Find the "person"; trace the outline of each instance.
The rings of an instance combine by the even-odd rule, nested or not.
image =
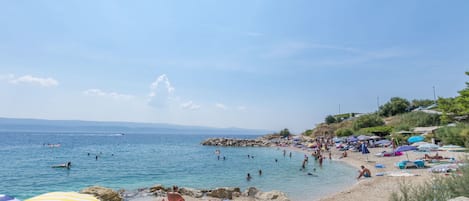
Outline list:
[[[332,155],[330,151],[329,154],[329,159],[332,160]]]
[[[262,176],[262,171],[263,170],[259,169],[259,176]]]
[[[218,160],[220,160],[220,156],[218,154],[217,159]]]
[[[223,156],[223,160],[226,160],[226,158],[227,157]]]
[[[322,166],[323,160],[323,158],[321,154],[319,157],[319,166]]]
[[[278,161],[278,159],[276,157],[275,160],[276,164]]]
[[[168,201],[185,201],[185,200],[178,192],[178,188],[177,186],[173,186],[173,192],[169,192],[167,193]]]
[[[283,153],[284,158],[286,155],[286,150],[284,148]]]
[[[290,152],[289,155],[290,159],[292,156],[292,152]]]
[[[371,177],[371,173],[369,169],[364,167],[362,164],[361,168],[362,170],[360,172],[359,177],[358,175],[357,179],[360,179],[362,176],[366,178],[367,177]]]
[[[347,151],[345,149],[343,153],[342,152],[342,157],[340,158],[344,158],[347,157]]]
[[[247,173],[247,178],[246,176],[247,181],[250,181],[251,177],[252,178],[250,174],[251,173]]]
[[[96,155],[95,160],[98,160],[98,155]]]
[[[71,161],[67,162],[66,167],[67,168],[69,169],[71,166],[71,162],[69,162]]]
[[[425,159],[428,160],[426,159],[430,160],[434,159],[439,160],[444,159],[444,157],[438,155],[438,151],[435,155],[436,156],[431,156],[427,154],[426,153],[424,159]]]

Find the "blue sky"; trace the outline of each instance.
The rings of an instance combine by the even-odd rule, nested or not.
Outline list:
[[[170,123],[188,125],[274,129],[288,128],[297,132],[312,128],[323,120],[326,115],[341,112],[371,112],[377,109],[377,96],[382,104],[395,95],[409,99],[433,99],[433,85],[438,96],[455,96],[468,79],[464,74],[469,68],[469,1],[375,1],[316,1],[312,0],[278,1],[259,0],[229,1],[204,0],[196,1],[59,1],[48,0],[27,1],[0,1],[0,116],[5,117]]]

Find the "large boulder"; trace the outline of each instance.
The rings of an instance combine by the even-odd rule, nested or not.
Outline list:
[[[93,195],[102,201],[123,201],[123,200],[119,194],[115,191],[111,189],[103,187],[97,186],[93,186],[81,190],[80,193],[89,194]]]
[[[285,194],[285,193],[278,191],[271,191],[269,192],[258,192],[255,196],[256,200],[259,201],[290,201]]]
[[[240,193],[240,188],[217,188],[207,193],[207,195],[212,197],[219,198],[223,198],[232,199],[234,191],[235,192]]]
[[[248,187],[250,188],[246,189],[245,194],[246,196],[251,197],[255,197],[255,196],[259,191],[257,188],[253,187]]]
[[[160,184],[157,184],[155,185],[149,189],[151,193],[154,193],[160,191],[164,191],[166,190],[164,186]]]
[[[196,198],[200,198],[203,197],[203,194],[201,190],[199,190],[191,188],[180,188],[179,191],[180,194],[185,195]]]

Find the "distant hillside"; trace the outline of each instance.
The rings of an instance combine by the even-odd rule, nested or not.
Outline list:
[[[32,119],[4,118],[0,118],[0,131],[45,131],[68,132],[81,132],[85,131],[121,133],[138,133],[161,134],[211,134],[234,135],[261,135],[273,132],[268,130],[254,129],[230,128],[217,128],[197,126],[189,126],[168,124],[156,123],[145,123],[123,122],[107,122],[91,121],[69,120],[54,120]]]

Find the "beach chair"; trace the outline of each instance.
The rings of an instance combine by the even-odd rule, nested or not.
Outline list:
[[[185,201],[185,200],[179,193],[169,192],[167,194],[168,201]]]

